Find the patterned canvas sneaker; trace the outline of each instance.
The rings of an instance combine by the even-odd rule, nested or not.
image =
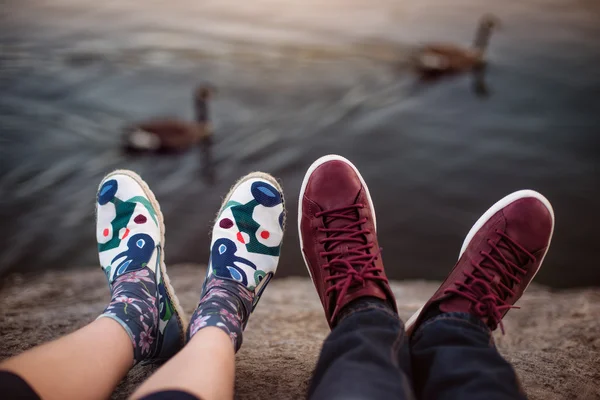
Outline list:
[[[186,324],[185,316],[169,280],[164,262],[165,227],[159,205],[154,195],[145,182],[134,171],[118,170],[106,176],[100,184],[97,196],[97,238],[100,263],[110,286],[112,297],[111,303],[100,317],[111,318],[120,323],[130,336],[134,349],[134,363],[142,361],[164,361],[176,353],[184,344]]]
[[[301,250],[307,267],[322,303],[330,327],[334,326],[339,312],[344,306],[357,299],[364,297],[373,297],[387,302],[392,309],[397,312],[396,303],[385,273],[376,234],[376,220],[374,207],[366,184],[355,166],[342,156],[329,155],[321,158],[313,163],[306,174],[301,188],[299,200],[298,223]]]
[[[241,346],[243,332],[250,314],[256,306],[264,290],[276,271],[279,259],[283,237],[285,218],[284,200],[281,187],[272,176],[258,171],[244,177],[234,185],[222,204],[213,228],[208,269],[199,305],[190,322],[189,338],[206,326],[216,326],[226,332],[230,337],[236,350]]]
[[[513,305],[522,295],[540,268],[549,247],[554,227],[554,217],[553,210],[548,200],[539,193],[529,190],[522,190],[509,195],[499,201],[483,214],[471,229],[463,243],[457,264],[445,281],[427,303],[410,318],[406,325],[409,335],[426,319],[441,313],[450,312],[462,312],[476,315],[494,331],[499,324],[503,332],[502,317],[512,308],[519,308]]]

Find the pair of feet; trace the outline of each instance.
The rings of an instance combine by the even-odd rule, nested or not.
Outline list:
[[[189,324],[170,283],[164,261],[165,227],[160,207],[154,195],[145,182],[135,173],[121,169],[106,176],[101,183],[97,195],[97,226],[96,230],[100,262],[108,281],[112,297],[111,302],[99,318],[111,318],[123,327],[132,341],[134,363],[167,360],[183,347],[186,342],[201,329],[210,326],[217,327],[229,335],[236,350],[241,346],[243,330],[253,309],[277,267],[282,242],[285,217],[282,191],[276,180],[269,175],[261,173],[251,173],[236,183],[224,200],[213,228],[210,259],[199,304],[192,316]]]
[[[101,263],[111,288],[112,301],[101,317],[112,318],[121,324],[130,335],[134,350],[134,361],[167,359],[175,353],[199,330],[207,326],[215,326],[229,334],[236,350],[240,347],[244,328],[263,291],[276,270],[283,236],[285,213],[282,190],[275,179],[264,173],[253,173],[241,179],[225,198],[214,225],[208,269],[199,304],[188,325],[168,278],[164,264],[164,224],[158,203],[147,185],[131,171],[115,171],[103,180],[98,193],[97,234]],[[326,156],[318,160],[309,168],[302,185],[299,202],[298,225],[303,256],[322,303],[330,326],[334,327],[344,315],[344,310],[358,299],[383,303],[396,312],[396,302],[385,273],[377,239],[374,207],[366,184],[355,166],[341,156]],[[481,318],[492,330],[501,324],[502,318],[520,297],[539,269],[549,246],[554,224],[552,208],[544,197],[534,191],[520,191],[507,196],[489,209],[475,224],[465,239],[456,265],[446,280],[432,297],[406,324],[409,335],[426,319],[444,312],[466,312]]]
[[[323,157],[313,163],[305,177],[300,194],[298,223],[303,256],[322,303],[330,327],[334,327],[358,299],[383,303],[397,313],[396,302],[385,273],[376,233],[376,220],[374,207],[367,185],[355,166],[343,157],[333,155]],[[554,215],[549,201],[539,193],[529,190],[521,190],[506,196],[486,211],[472,227],[464,241],[456,264],[446,279],[426,304],[417,311],[406,323],[406,330],[409,336],[426,320],[442,313],[457,312],[472,314],[479,318],[492,330],[502,326],[502,318],[521,296],[538,271],[548,250],[554,227]]]

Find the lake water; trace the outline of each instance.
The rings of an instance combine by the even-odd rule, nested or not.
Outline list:
[[[296,220],[297,198],[302,177],[313,160],[329,152],[344,155],[357,165],[368,183],[377,208],[380,242],[388,274],[394,278],[443,279],[454,263],[464,236],[478,216],[503,195],[525,187],[542,191],[554,205],[557,220],[553,244],[537,281],[559,287],[600,284],[600,267],[597,260],[600,216],[600,3],[589,0],[509,0],[502,2],[463,0],[334,0],[177,1],[165,1],[4,0],[0,14],[0,219],[0,273],[97,265],[94,224],[94,195],[101,177],[115,168],[132,168],[146,179],[161,203],[167,225],[166,262],[207,262],[210,226],[223,195],[238,177],[254,169],[271,173],[282,180],[288,208],[288,226],[278,276],[306,274],[298,246]],[[191,92],[195,84],[209,82],[219,89],[211,108],[216,133],[209,166],[200,148],[175,156],[132,156],[121,152],[121,129],[130,122],[163,115],[192,118]],[[406,64],[411,50],[420,43],[441,40],[469,45],[480,15],[490,12],[502,19],[502,28],[491,37],[486,75],[487,97],[477,93],[475,76],[465,75],[426,84],[417,81]]]

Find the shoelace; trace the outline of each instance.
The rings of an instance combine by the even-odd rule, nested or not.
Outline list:
[[[341,227],[317,228],[321,232],[326,233],[327,237],[319,241],[324,247],[325,251],[319,252],[322,257],[331,257],[328,263],[324,264],[324,269],[330,269],[330,276],[325,278],[325,282],[332,282],[331,286],[326,290],[326,294],[337,292],[336,306],[330,319],[334,320],[339,310],[339,304],[350,288],[357,285],[365,286],[368,280],[379,281],[388,281],[385,277],[380,276],[382,268],[374,266],[381,249],[371,253],[374,244],[367,242],[365,235],[369,234],[370,230],[361,227],[368,221],[366,217],[358,218],[358,209],[365,208],[364,204],[357,203],[349,206],[319,212],[314,216],[326,218],[328,224],[337,219],[348,220],[347,224]],[[347,244],[348,248],[344,253],[333,249],[342,244]]]
[[[536,258],[532,254],[503,232],[495,230],[502,238],[497,245],[488,239],[487,243],[492,247],[490,252],[479,252],[485,259],[478,264],[471,261],[474,268],[473,273],[463,273],[467,278],[464,282],[456,281],[457,288],[447,289],[445,293],[453,293],[473,302],[473,311],[479,318],[487,318],[488,324],[493,331],[499,325],[503,334],[505,333],[502,321],[503,313],[508,309],[521,307],[508,304],[505,300],[516,293],[511,289],[522,282],[519,275],[525,275],[528,271],[505,257],[503,250],[511,253],[519,265],[525,265],[528,260],[535,262]]]

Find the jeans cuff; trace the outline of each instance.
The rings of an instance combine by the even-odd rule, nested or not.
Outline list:
[[[383,303],[375,302],[371,303],[366,301],[365,303],[358,306],[354,306],[347,307],[342,310],[336,321],[336,326],[340,324],[344,320],[359,313],[378,311],[378,312],[382,312],[395,319],[402,322],[399,317],[390,307]]]
[[[490,328],[478,317],[474,315],[469,313],[459,312],[450,312],[446,313],[442,313],[421,323],[414,335],[416,339],[422,332],[425,329],[430,325],[436,322],[441,321],[458,321],[468,325],[479,330],[483,333],[491,337],[492,336]]]

